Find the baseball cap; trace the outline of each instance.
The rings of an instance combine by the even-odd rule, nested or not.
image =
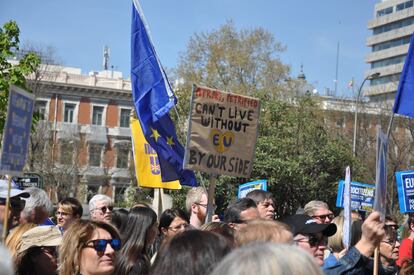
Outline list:
[[[320,224],[316,223],[314,219],[307,215],[303,214],[296,214],[286,218],[283,222],[289,225],[294,236],[298,234],[311,234],[322,233],[323,235],[328,237],[334,235],[338,229],[334,223],[324,224]]]
[[[27,192],[23,190],[18,189],[12,180],[10,192],[10,198],[17,197],[17,196],[21,197],[26,198],[30,197],[30,194]],[[8,181],[3,179],[0,179],[0,199],[6,199],[7,197]]]
[[[53,246],[59,246],[62,241],[62,236],[59,230],[56,226],[37,226],[27,231],[23,234],[21,238],[22,242],[19,252],[20,253],[32,247]]]

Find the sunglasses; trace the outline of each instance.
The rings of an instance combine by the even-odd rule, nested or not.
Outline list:
[[[121,246],[121,241],[118,239],[109,239],[111,240],[103,239],[98,239],[96,240],[92,240],[87,242],[85,246],[86,247],[90,247],[94,248],[97,252],[104,252],[106,249],[108,243],[110,244],[112,248],[116,251],[120,250]],[[92,246],[90,245],[91,243],[92,245]]]
[[[104,214],[108,211],[107,210],[113,211],[113,206],[104,206],[100,208],[97,208],[102,211],[103,215]]]
[[[329,220],[333,220],[335,216],[333,216],[335,215],[331,213],[331,214],[322,215],[318,215],[312,216],[312,218],[316,218],[322,220],[326,220],[328,218]]]
[[[320,238],[314,235],[310,235],[309,234],[308,239],[305,239],[295,240],[295,242],[308,242],[311,247],[315,247],[320,245],[323,244],[327,244],[327,237],[324,236]]]

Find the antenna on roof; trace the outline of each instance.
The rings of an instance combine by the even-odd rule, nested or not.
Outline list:
[[[109,66],[109,64],[110,50],[108,46],[104,46],[103,55],[103,66],[104,70],[108,70]]]

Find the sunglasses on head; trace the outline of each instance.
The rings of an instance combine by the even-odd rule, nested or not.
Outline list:
[[[113,211],[113,206],[104,206],[100,208],[97,209],[101,210],[104,214],[108,211],[107,210]]]
[[[86,247],[90,247],[94,248],[97,252],[104,252],[106,249],[108,242],[114,250],[117,251],[121,248],[121,241],[118,239],[109,239],[111,240],[103,239],[98,239],[96,240],[92,240],[87,242],[85,246]],[[92,245],[92,246],[90,245],[91,243]]]

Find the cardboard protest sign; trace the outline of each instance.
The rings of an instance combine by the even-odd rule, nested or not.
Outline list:
[[[255,98],[220,91],[208,88],[195,86],[193,91],[190,114],[190,119],[184,163],[185,168],[214,174],[225,175],[248,178],[251,173],[258,130],[258,125],[260,106],[259,100]]]
[[[258,181],[254,181],[243,184],[240,185],[238,189],[238,198],[244,198],[250,192],[254,190],[262,190],[267,191],[267,181],[265,180],[256,180]]]
[[[402,171],[394,173],[396,174],[396,176],[397,188],[398,192],[400,211],[402,213],[414,213],[414,171]]]
[[[351,182],[350,186],[351,202],[351,210],[359,210],[371,212],[373,208],[375,191],[375,187],[376,186],[357,182]],[[336,203],[336,206],[341,208],[345,205],[343,204],[344,198],[344,191],[345,181],[341,180],[338,186],[338,191]]]
[[[22,173],[26,160],[27,151],[28,147],[33,113],[35,96],[15,86],[11,86],[9,92],[8,107],[8,111],[4,129],[0,164],[0,173],[5,174],[18,176],[22,175]]]

